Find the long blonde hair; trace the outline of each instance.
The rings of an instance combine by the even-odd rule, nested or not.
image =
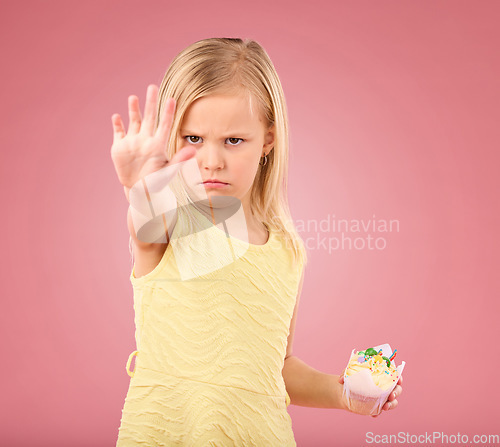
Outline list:
[[[234,38],[210,38],[195,42],[177,55],[169,67],[160,85],[157,118],[155,127],[157,127],[167,98],[174,98],[176,102],[176,110],[167,147],[167,159],[171,159],[180,147],[177,147],[177,139],[184,116],[189,107],[196,99],[217,93],[243,90],[251,94],[257,101],[268,127],[275,126],[275,140],[273,149],[269,152],[267,165],[260,165],[252,187],[250,201],[251,211],[258,219],[269,227],[282,234],[288,247],[292,249],[293,262],[307,264],[307,253],[304,244],[295,227],[289,210],[287,185],[289,152],[288,118],[285,99],[280,80],[269,56],[260,44],[253,40]],[[176,197],[182,196],[181,189],[177,189]],[[189,201],[185,196],[185,204]]]

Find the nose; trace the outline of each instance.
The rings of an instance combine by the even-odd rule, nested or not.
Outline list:
[[[200,151],[198,153],[201,159],[200,163],[200,167],[207,170],[211,171],[220,170],[224,165],[224,156],[223,147],[221,147],[216,144],[204,144]]]

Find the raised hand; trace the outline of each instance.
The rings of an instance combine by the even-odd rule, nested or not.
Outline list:
[[[148,86],[146,102],[144,112],[144,120],[141,116],[138,97],[134,95],[129,96],[128,101],[129,123],[128,131],[126,134],[122,119],[119,114],[112,114],[113,136],[113,143],[111,149],[111,155],[120,183],[123,185],[128,199],[128,190],[140,179],[163,168],[168,164],[172,164],[187,160],[196,155],[196,149],[192,146],[187,146],[179,150],[172,159],[168,160],[166,150],[175,111],[175,101],[172,97],[166,100],[165,108],[155,131],[156,112],[158,97],[158,87],[152,84]]]

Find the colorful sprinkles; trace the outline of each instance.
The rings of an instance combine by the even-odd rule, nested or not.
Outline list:
[[[395,358],[397,351],[397,349],[395,349],[391,355],[389,359],[391,361]]]
[[[382,356],[382,348],[378,352],[373,348],[369,348],[364,351],[359,351],[358,354],[359,355],[358,360],[359,363],[363,363],[372,360],[376,363],[381,363],[385,361],[388,368],[391,366],[391,363],[394,359],[397,353],[397,349],[395,349],[389,358]]]

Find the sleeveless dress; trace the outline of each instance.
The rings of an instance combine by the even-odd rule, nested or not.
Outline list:
[[[180,215],[169,244],[162,258],[153,271],[139,278],[134,277],[134,267],[130,275],[134,296],[136,350],[131,353],[126,366],[127,372],[131,377],[120,423],[117,446],[296,446],[287,407],[290,402],[282,375],[290,326],[303,265],[293,268],[290,250],[276,230],[269,228],[269,239],[265,245],[254,245],[235,238],[214,224],[187,239],[178,235],[183,223]],[[135,368],[130,372],[131,361],[135,356]],[[189,269],[195,269],[196,273],[190,276]]]

